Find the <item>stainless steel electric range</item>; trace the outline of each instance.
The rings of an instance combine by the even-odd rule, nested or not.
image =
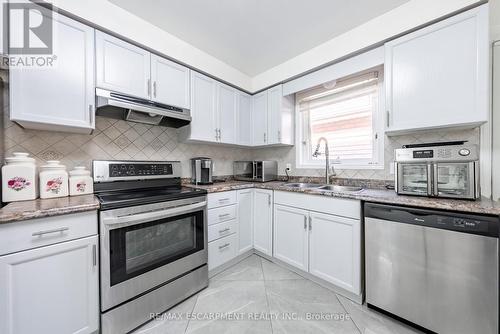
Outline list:
[[[208,286],[207,247],[207,212],[206,191],[181,186],[181,166],[179,161],[150,162],[142,161],[93,161],[94,191],[101,204],[99,216],[100,254],[101,328],[103,333],[127,333],[149,320],[151,314],[165,311],[191,295]]]

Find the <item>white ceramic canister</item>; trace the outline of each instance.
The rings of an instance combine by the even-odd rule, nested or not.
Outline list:
[[[90,171],[81,166],[77,166],[73,170],[69,172],[69,192],[70,196],[89,194],[93,193],[93,179],[90,175]]]
[[[34,158],[30,158],[28,153],[15,152],[12,157],[8,157],[4,160],[6,164],[2,167],[2,202],[8,202],[30,200],[36,199],[38,195],[37,188],[37,170]]]
[[[49,160],[47,164],[40,167],[41,170],[39,175],[40,185],[40,198],[44,199],[46,198],[63,197],[68,196],[68,174],[64,165],[61,165],[59,161],[55,160]]]

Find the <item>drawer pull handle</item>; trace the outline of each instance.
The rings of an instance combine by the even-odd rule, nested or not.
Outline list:
[[[218,247],[220,251],[221,250],[222,250],[228,247],[229,246],[231,245],[228,243],[225,244]]]
[[[222,234],[227,232],[231,230],[230,229],[229,227],[222,230],[219,230],[219,234]]]
[[[50,230],[40,231],[32,233],[32,236],[42,236],[46,234],[59,233],[61,233],[70,229],[67,227],[63,227],[61,228]]]
[[[225,214],[221,214],[220,213],[219,218],[224,218],[230,216],[230,213],[226,213]]]
[[[222,198],[224,199],[219,199],[219,203],[225,202],[231,200],[228,198]]]

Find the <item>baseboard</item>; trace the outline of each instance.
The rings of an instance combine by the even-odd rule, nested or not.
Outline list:
[[[216,275],[229,268],[248,257],[254,254],[254,250],[252,249],[251,249],[239,255],[227,262],[213,269],[209,270],[208,274],[210,279],[211,278]]]
[[[357,295],[333,284],[315,276],[309,273],[296,268],[282,261],[261,252],[253,249],[254,254],[262,257],[277,265],[278,265],[299,275],[306,279],[310,280],[320,285],[353,301],[361,305],[363,302],[363,293]]]

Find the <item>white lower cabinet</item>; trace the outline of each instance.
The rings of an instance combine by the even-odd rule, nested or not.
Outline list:
[[[318,277],[356,294],[360,294],[360,270],[361,266],[360,243],[360,220],[347,218],[332,215],[310,212],[310,219],[309,246],[309,272]]]
[[[304,271],[308,271],[308,251],[309,245],[308,228],[309,212],[305,210],[288,207],[279,205],[275,205],[274,210],[274,230],[273,251],[274,257]]]
[[[238,254],[245,253],[253,248],[253,207],[253,203],[254,189],[245,189],[237,192],[238,208],[238,215],[239,219],[238,222],[239,228],[238,232],[239,242],[239,247]]]
[[[98,267],[96,254],[98,242],[98,236],[92,236],[14,253],[0,257],[0,333],[13,334],[52,333],[50,334],[91,333],[98,331],[99,308],[98,299]]]
[[[254,248],[259,251],[267,255],[272,256],[272,235],[273,209],[273,190],[258,189],[254,189],[254,196]]]
[[[237,254],[238,248],[238,239],[236,233],[229,236],[221,238],[217,240],[210,242],[208,246],[208,269],[211,270],[218,267],[234,258]]]
[[[285,192],[275,192],[273,254],[275,258],[357,295],[361,294],[361,242],[360,201]],[[318,209],[324,213],[317,212]]]

